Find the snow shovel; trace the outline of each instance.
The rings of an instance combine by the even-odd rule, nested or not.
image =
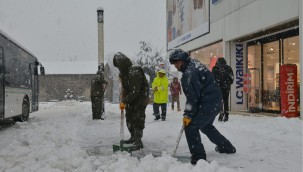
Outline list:
[[[113,145],[113,152],[122,151],[122,152],[125,151],[131,153],[131,147],[124,147],[124,140],[123,142],[124,138],[124,110],[121,110],[121,116],[120,131],[120,145]]]
[[[175,155],[180,141],[184,130],[184,125],[182,125],[182,127],[179,133],[178,137],[176,141],[176,145],[173,151],[173,152],[172,156],[175,157],[177,157]]]

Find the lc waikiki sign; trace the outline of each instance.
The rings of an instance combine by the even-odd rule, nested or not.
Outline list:
[[[244,75],[245,71],[244,70],[246,65],[245,64],[245,60],[244,56],[245,52],[244,44],[240,42],[233,42],[229,45],[231,45],[231,66],[233,69],[235,78],[234,81],[233,85],[231,87],[231,109],[234,110],[246,110],[246,95],[243,90],[244,85]]]
[[[243,44],[239,43],[237,43],[236,46],[236,70],[235,75],[236,73],[236,93],[235,91],[236,99],[236,104],[241,104],[242,106],[244,97],[243,90],[243,76],[244,70],[243,72],[244,67],[243,62]]]

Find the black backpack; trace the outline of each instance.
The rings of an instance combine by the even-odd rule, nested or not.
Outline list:
[[[216,80],[220,86],[220,87],[224,87],[224,88],[228,87],[233,83],[234,77],[233,72],[231,67],[227,65],[223,65],[225,66],[218,67],[214,67],[213,72]]]

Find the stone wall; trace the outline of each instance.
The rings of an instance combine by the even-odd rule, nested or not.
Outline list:
[[[76,99],[79,96],[83,96],[83,100],[86,101],[90,101],[90,94],[91,80],[97,75],[93,74],[50,74],[46,75],[39,75],[39,101],[65,100],[64,95],[65,97],[67,89],[73,90],[73,94]],[[109,81],[106,89],[105,96],[105,100],[112,101],[112,81]]]

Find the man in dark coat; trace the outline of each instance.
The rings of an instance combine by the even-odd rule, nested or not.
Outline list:
[[[212,142],[217,145],[215,150],[221,153],[235,153],[236,151],[235,147],[217,130],[213,124],[217,114],[221,111],[222,107],[222,98],[219,87],[216,83],[213,75],[206,67],[206,66],[197,61],[190,58],[187,52],[180,49],[176,49],[171,52],[169,59],[171,64],[173,64],[179,71],[183,73],[181,80],[183,91],[187,99],[183,116],[183,124],[188,145],[191,155],[191,163],[195,165],[200,158],[206,160],[206,155],[204,147],[201,141],[199,130],[207,136],[210,140]]]
[[[234,77],[232,68],[226,64],[226,62],[224,58],[223,57],[219,57],[217,61],[215,66],[213,67],[212,72],[220,88],[222,94],[224,106],[224,108],[220,115],[218,119],[220,121],[228,121],[229,115],[229,105],[228,107],[229,101],[229,95],[231,87],[231,85],[233,82]]]
[[[92,116],[93,120],[98,119],[105,120],[102,118],[103,106],[103,101],[105,86],[107,83],[102,76],[102,72],[100,71],[98,71],[96,76],[91,82],[91,93],[92,111]]]
[[[145,127],[145,110],[149,100],[149,85],[144,73],[141,67],[137,66],[133,66],[129,58],[123,54],[119,52],[114,55],[113,62],[114,66],[118,68],[120,72],[119,76],[121,80],[122,86],[122,100],[120,104],[120,110],[126,109],[126,121],[128,129],[131,135],[130,139],[123,142],[129,144],[133,142],[132,151],[141,149],[143,148],[143,144],[141,140],[143,136],[143,130]]]

